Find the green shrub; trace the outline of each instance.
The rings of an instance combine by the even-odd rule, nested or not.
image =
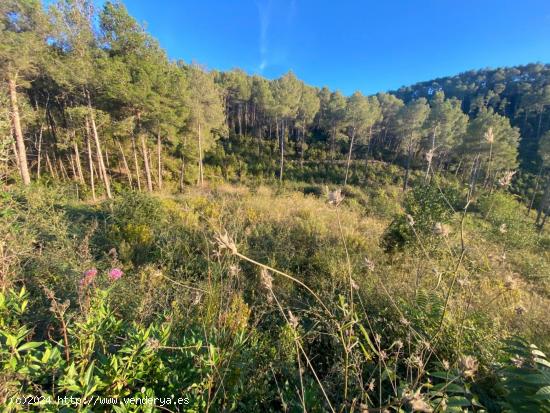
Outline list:
[[[399,215],[392,221],[382,237],[381,242],[381,246],[387,251],[391,251],[402,248],[408,245],[415,244],[417,237],[428,237],[433,236],[436,225],[443,225],[449,222],[454,212],[450,205],[445,194],[435,185],[424,184],[414,187],[407,195],[404,202],[405,215]]]
[[[490,231],[491,238],[497,241],[505,243],[510,246],[517,247],[531,247],[535,246],[539,238],[532,223],[520,212],[521,206],[519,202],[514,196],[500,191],[496,191],[491,194],[484,194],[477,202],[477,206],[480,214],[491,224]]]

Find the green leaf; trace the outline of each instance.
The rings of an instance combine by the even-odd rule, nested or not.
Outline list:
[[[437,371],[433,372],[429,372],[428,374],[433,377],[444,379],[446,380],[453,379],[453,377],[450,372],[442,371]]]
[[[546,354],[541,351],[537,349],[533,349],[535,350],[531,350],[531,352],[534,356],[538,356],[542,358],[546,359]]]
[[[447,406],[452,407],[459,407],[470,406],[471,402],[467,399],[463,397],[457,396],[455,397],[450,397],[447,402]]]
[[[533,360],[537,363],[550,368],[550,362],[542,358],[536,358]]]
[[[463,394],[464,392],[464,388],[456,384],[452,383],[440,383],[434,386],[433,385],[432,391],[441,391],[447,393],[459,393]]]
[[[550,385],[543,387],[537,391],[534,397],[539,400],[550,400]]]
[[[36,348],[41,346],[42,344],[43,346],[43,342],[27,342],[18,348],[18,351],[23,351]]]

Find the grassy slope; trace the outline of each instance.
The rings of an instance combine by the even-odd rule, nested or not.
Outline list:
[[[266,186],[249,187],[221,184],[202,190],[191,188],[183,195],[160,194],[149,196],[128,193],[109,203],[92,204],[72,201],[68,195],[41,187],[25,192],[6,192],[2,201],[3,271],[3,285],[25,283],[32,294],[30,323],[37,323],[36,336],[43,335],[49,311],[41,286],[53,288],[61,301],[68,297],[76,308],[79,298],[78,282],[83,271],[92,266],[104,271],[113,266],[123,267],[125,275],[112,292],[111,303],[119,317],[147,324],[168,313],[182,333],[199,324],[204,329],[232,329],[235,323],[266,335],[269,346],[283,352],[279,328],[281,314],[263,286],[260,268],[218,249],[215,236],[227,232],[243,255],[303,280],[338,315],[338,296],[348,296],[350,272],[357,289],[359,318],[368,324],[373,336],[380,335],[383,344],[389,347],[408,336],[404,332],[410,323],[426,337],[436,336],[434,357],[456,363],[460,354],[472,354],[487,366],[498,358],[502,339],[511,334],[519,334],[548,351],[550,340],[550,325],[546,309],[550,307],[549,288],[549,232],[537,236],[515,202],[508,200],[493,203],[487,220],[476,203],[464,221],[465,254],[461,266],[457,266],[461,251],[460,212],[454,213],[446,227],[449,235],[422,237],[418,244],[390,253],[383,251],[380,240],[395,215],[402,213],[402,194],[397,186],[387,185],[365,191],[350,187],[341,206],[328,205],[324,187],[295,183],[282,190]],[[333,348],[323,341],[323,335],[336,333],[317,326],[324,317],[316,299],[288,279],[273,273],[273,292],[284,309],[290,309],[302,322],[304,345],[333,394],[339,395],[341,361]],[[439,328],[441,309],[453,284],[441,333]],[[184,286],[202,289],[206,292],[200,295]]]

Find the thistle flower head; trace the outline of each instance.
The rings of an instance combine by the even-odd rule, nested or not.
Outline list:
[[[419,355],[415,354],[414,354],[410,356],[406,361],[407,364],[414,367],[421,368],[423,367],[423,363],[421,358]]]
[[[409,405],[411,411],[416,412],[430,413],[433,412],[433,408],[425,401],[423,396],[420,392],[420,389],[419,389],[413,393],[410,391],[406,392],[403,398],[403,402]]]
[[[507,225],[504,223],[499,226],[499,231],[502,235],[503,234],[507,233]]]
[[[504,282],[504,287],[508,290],[512,290],[516,288],[517,283],[515,279],[510,276],[507,276]]]
[[[522,305],[520,305],[515,308],[516,315],[520,316],[524,314],[526,312],[526,308]]]
[[[229,275],[234,278],[235,277],[236,277],[240,274],[241,270],[239,266],[235,264],[233,264],[229,266]]]
[[[470,285],[470,281],[464,278],[458,278],[457,280],[457,284],[461,287],[466,287]]]
[[[407,214],[406,217],[407,222],[410,226],[414,226],[415,222],[413,217],[409,214]]]
[[[217,240],[219,250],[228,249],[232,254],[236,254],[237,252],[237,248],[234,242],[228,234],[226,231],[224,234],[218,234],[215,238],[216,242]]]
[[[160,343],[158,339],[151,337],[147,339],[146,344],[148,348],[154,351],[160,348]]]
[[[432,147],[430,150],[426,152],[425,157],[427,162],[430,163],[434,157],[435,151]]]
[[[367,257],[365,257],[364,260],[367,270],[372,272],[373,271],[375,270],[375,265],[374,261],[371,260]]]
[[[194,306],[198,305],[201,301],[202,297],[202,292],[195,290],[193,290],[190,297],[191,299],[191,305]]]
[[[337,206],[343,201],[344,197],[341,192],[341,189],[336,189],[336,190],[328,192],[328,203],[331,205]]]
[[[293,327],[291,328],[295,329],[298,327],[299,323],[298,318],[292,313],[290,309],[288,311],[288,316],[289,324]]]
[[[410,406],[413,412],[420,412],[429,413],[433,412],[433,408],[418,394],[418,396],[415,396],[410,402]]]
[[[121,278],[123,274],[123,271],[119,268],[113,268],[109,271],[108,276],[111,281],[115,281]]]
[[[434,235],[443,237],[447,237],[449,235],[449,231],[448,227],[444,225],[440,222],[436,222],[433,227],[433,231]]]
[[[374,391],[375,387],[375,379],[371,379],[368,385],[368,390],[370,391]]]
[[[478,370],[478,363],[477,359],[472,356],[468,355],[460,358],[459,361],[459,368],[463,377],[466,378],[473,378]]]
[[[96,268],[90,268],[84,272],[79,284],[81,288],[84,288],[91,284],[95,278],[98,272]]]
[[[263,290],[267,293],[267,299],[268,303],[271,303],[273,298],[272,297],[272,286],[273,278],[270,274],[268,270],[262,267],[260,273],[260,285]]]

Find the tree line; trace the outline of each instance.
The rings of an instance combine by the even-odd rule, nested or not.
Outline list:
[[[550,203],[550,138],[547,110],[550,105],[549,65],[534,64],[523,67],[472,72],[371,96],[356,92],[350,96],[329,89],[309,86],[289,72],[274,81],[236,69],[227,72],[209,71],[199,65],[170,60],[159,44],[130,16],[121,2],[107,2],[97,11],[89,0],[57,0],[46,9],[39,0],[4,0],[1,5],[0,69],[2,76],[0,146],[4,181],[11,178],[16,168],[24,185],[45,175],[61,180],[74,180],[89,190],[94,200],[99,192],[110,198],[115,184],[147,191],[162,189],[165,181],[176,182],[181,190],[187,184],[203,184],[205,177],[204,155],[218,146],[216,141],[229,139],[244,146],[258,142],[258,150],[270,146],[270,154],[277,159],[277,179],[284,180],[286,162],[339,162],[346,165],[341,184],[348,184],[350,165],[364,164],[366,170],[372,158],[404,166],[403,187],[408,187],[411,169],[421,168],[428,178],[438,172],[457,174],[467,183],[491,188],[510,179],[517,170],[535,171],[537,180],[529,204],[538,204],[540,224]]]

